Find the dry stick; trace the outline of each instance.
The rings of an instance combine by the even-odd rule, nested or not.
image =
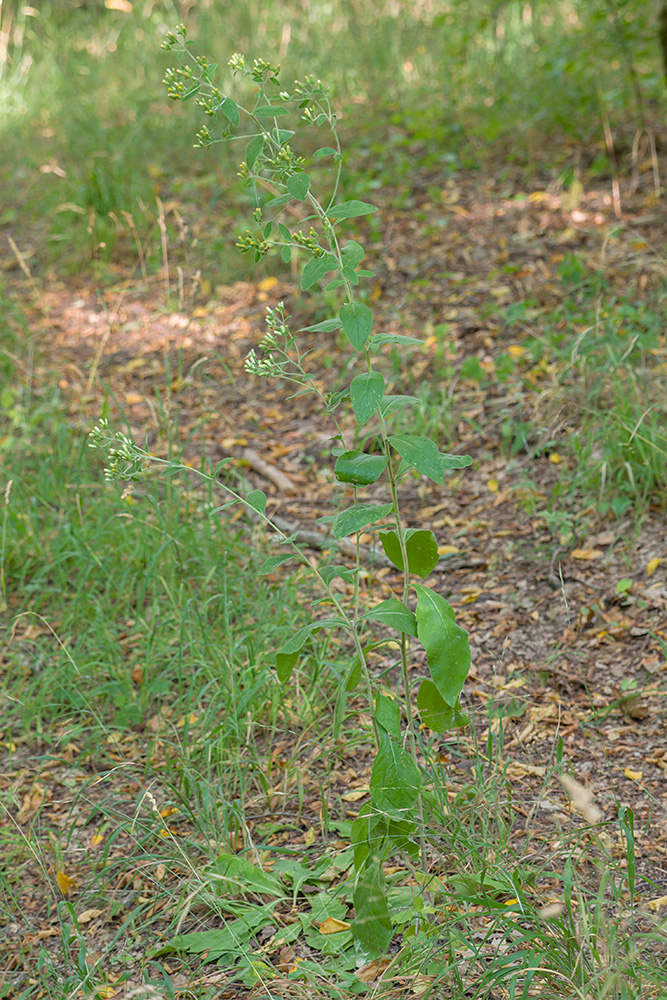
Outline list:
[[[143,280],[146,287],[148,285],[148,279],[144,253],[139,234],[132,215],[128,212],[123,210],[120,214],[125,218],[134,237],[141,268]]]
[[[163,271],[165,287],[166,305],[169,306],[170,289],[167,235],[164,206],[158,195],[156,202],[158,209],[158,217],[157,221],[160,229],[163,260]]]
[[[244,448],[241,454],[242,460],[263,477],[271,482],[280,490],[286,492],[293,492],[295,488],[293,483],[288,476],[262,458],[257,452],[250,448]]]
[[[620,188],[613,137],[607,112],[602,104],[602,116],[605,139],[607,150],[612,168],[612,193],[615,217],[618,219],[622,219],[622,214],[620,194]]]

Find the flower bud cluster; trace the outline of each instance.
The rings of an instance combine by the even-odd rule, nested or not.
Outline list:
[[[260,84],[270,80],[277,84],[277,78],[280,71],[280,65],[274,65],[262,59],[255,59],[253,63],[253,67],[250,73],[251,78],[256,82]]]
[[[250,230],[246,230],[244,234],[239,235],[235,245],[243,253],[253,251],[261,257],[269,252],[269,245],[267,241],[254,235]]]
[[[186,65],[175,69],[170,67],[166,70],[163,82],[167,89],[168,97],[173,100],[182,100],[186,93],[192,87],[193,77],[192,67]]]
[[[274,356],[270,354],[263,358],[258,358],[254,350],[252,348],[245,359],[244,365],[246,373],[260,377],[274,377],[282,374],[285,366],[285,362],[279,362],[275,360]]]
[[[292,233],[292,239],[294,243],[310,251],[315,258],[323,256],[326,251],[320,246],[319,236],[313,227],[311,226],[307,235],[300,230],[296,232]]]
[[[109,426],[108,419],[102,417],[88,435],[88,446],[92,448],[106,447],[112,442],[114,446],[109,448],[108,455],[110,462],[104,471],[104,477],[106,481],[111,482],[122,480],[139,480],[142,467],[147,456],[138,449],[132,438],[118,430],[112,437],[109,432]]]
[[[163,49],[168,51],[180,44],[182,44],[187,34],[187,30],[184,24],[180,23],[173,33],[172,31],[167,32],[165,39],[162,44]]]

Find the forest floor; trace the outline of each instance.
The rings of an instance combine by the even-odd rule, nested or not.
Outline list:
[[[609,296],[647,296],[664,286],[666,264],[654,247],[667,244],[667,217],[652,200],[652,178],[647,168],[634,192],[628,180],[621,192],[622,219],[616,219],[610,185],[575,193],[464,174],[446,182],[434,201],[436,178],[418,177],[408,209],[382,208],[382,238],[368,250],[377,273],[372,294],[377,327],[425,339],[405,359],[386,361],[387,391],[417,393],[425,381],[442,389],[441,402],[424,408],[431,429],[446,425],[450,448],[472,455],[475,464],[441,485],[406,485],[402,508],[408,524],[434,530],[444,559],[434,581],[470,635],[473,657],[465,695],[478,731],[442,743],[442,758],[451,768],[452,787],[465,780],[490,727],[503,728],[501,755],[515,810],[511,843],[525,845],[528,834],[553,844],[563,826],[579,822],[559,782],[550,773],[560,737],[565,768],[588,789],[605,822],[613,823],[621,805],[634,809],[637,899],[657,916],[667,908],[667,742],[665,726],[667,685],[667,529],[664,511],[649,503],[639,519],[630,508],[618,519],[597,516],[593,497],[576,532],[561,538],[544,511],[567,458],[562,443],[572,423],[561,393],[562,371],[528,358],[524,341],[539,334],[536,317],[574,294],[562,278],[564,260],[573,255],[604,278]],[[310,395],[288,400],[289,386],[250,378],[242,361],[263,335],[264,308],[283,301],[295,328],[315,321],[303,311],[296,280],[269,278],[214,289],[166,310],[162,279],[143,284],[120,265],[117,283],[101,291],[87,278],[54,283],[37,293],[17,268],[5,272],[30,303],[27,313],[39,352],[34,384],[57,377],[72,428],[90,428],[108,398],[110,424],[120,426],[121,408],[137,440],[160,454],[157,411],[166,405],[191,463],[232,457],[248,485],[265,490],[270,511],[302,530],[321,531],[316,518],[330,513],[331,473],[324,445],[331,432]],[[104,793],[131,816],[138,786],[127,778],[125,764],[142,760],[144,736],[139,725],[75,775],[76,745],[52,757],[28,740],[15,740],[0,778],[22,804],[17,814],[0,820],[27,831],[38,813],[43,837],[70,822],[73,786],[105,772]],[[37,862],[3,946],[13,972],[30,972],[28,931],[47,948],[62,935]],[[358,746],[340,754],[329,795],[352,816],[368,785],[371,754]],[[300,805],[288,797],[282,802],[287,846],[298,844],[321,824],[321,799],[314,783]],[[186,972],[175,958],[168,961],[174,993],[207,984],[219,998],[242,995],[214,966]],[[327,390],[342,384],[329,334],[304,334],[311,369]],[[71,900],[95,849],[96,827],[91,809],[79,815],[80,856],[69,858],[63,891]],[[481,387],[480,378],[448,378],[463,359],[477,357],[482,372],[492,372],[500,356],[512,359],[506,379]],[[95,906],[78,913],[94,952],[109,935],[109,910]],[[544,448],[510,446],[521,429],[542,421]],[[398,574],[383,566],[375,572],[375,597],[389,597],[399,584]],[[105,996],[133,997],[148,942],[136,939],[137,975]],[[257,830],[267,806],[264,796],[245,803],[248,828]],[[149,894],[138,866],[128,877],[139,894]],[[534,304],[515,321],[508,309],[528,299]],[[574,492],[566,503],[571,511],[583,502]],[[300,750],[284,745],[284,756],[298,759]],[[264,544],[257,528],[252,528],[253,544]],[[12,596],[9,609],[20,607],[21,595]],[[34,626],[22,619],[17,634]]]

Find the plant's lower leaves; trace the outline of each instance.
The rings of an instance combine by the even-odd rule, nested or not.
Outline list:
[[[403,603],[396,598],[389,598],[359,617],[366,620],[376,621],[395,629],[400,632],[404,632],[414,637],[418,636],[417,621],[413,612],[408,609]]]
[[[417,598],[416,620],[419,640],[426,650],[427,660],[431,677],[444,701],[451,707],[455,707],[470,668],[470,651],[468,633],[455,622],[454,613],[448,602],[432,589],[420,584],[416,584]]]
[[[470,724],[470,718],[463,712],[459,701],[452,707],[445,702],[433,681],[424,678],[420,686],[417,698],[417,706],[421,717],[424,724],[435,732],[444,733],[453,728],[460,728]]]
[[[370,525],[379,522],[388,516],[393,509],[393,503],[383,504],[361,504],[355,505],[340,512],[333,521],[333,536],[338,539],[353,534]]]
[[[393,935],[393,929],[390,916],[383,870],[381,863],[373,863],[363,871],[354,890],[353,899],[356,915],[352,925],[353,937],[365,952],[386,952]]]
[[[404,534],[408,563],[408,571],[424,578],[434,569],[438,562],[439,556],[437,541],[433,532],[427,529],[408,529]],[[404,568],[398,533],[395,529],[380,533],[379,538],[386,555],[399,570],[403,571]]]
[[[338,481],[358,486],[365,486],[373,484],[379,479],[387,465],[387,458],[382,455],[367,454],[353,450],[345,452],[339,456],[336,462],[334,472]]]
[[[373,806],[380,811],[386,810],[393,815],[400,814],[412,807],[417,799],[421,785],[421,775],[409,752],[403,747],[402,740],[393,738],[381,730],[380,746],[371,770],[370,787]]]

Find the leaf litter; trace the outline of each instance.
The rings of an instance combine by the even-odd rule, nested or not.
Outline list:
[[[469,794],[483,740],[499,739],[496,764],[511,784],[514,818],[507,849],[535,842],[557,852],[563,823],[613,821],[619,804],[634,809],[638,896],[657,912],[664,904],[667,821],[663,806],[667,768],[664,715],[667,632],[667,554],[662,510],[650,507],[633,537],[629,521],[591,520],[581,544],[560,545],[543,512],[563,459],[559,451],[520,449],[508,458],[502,424],[533,419],[555,388],[559,374],[550,362],[529,369],[522,342],[545,309],[556,309],[568,295],[562,264],[572,254],[620,293],[647,295],[665,278],[648,248],[657,227],[641,188],[624,199],[628,227],[617,229],[607,190],[582,191],[570,211],[552,189],[460,174],[454,182],[424,173],[415,179],[409,212],[383,207],[381,261],[372,299],[385,332],[427,337],[411,354],[409,367],[383,373],[390,391],[409,393],[438,372],[458,420],[449,433],[476,465],[443,486],[423,479],[405,505],[412,527],[434,529],[446,572],[434,582],[470,634],[473,657],[465,707],[474,717],[474,730],[440,741],[450,800]],[[76,764],[80,749],[63,729],[58,759],[40,757],[29,737],[2,738],[6,758],[0,786],[16,805],[0,822],[27,844],[34,838],[52,845],[52,867],[39,866],[36,854],[24,862],[19,911],[5,931],[9,975],[32,976],[35,959],[45,947],[58,964],[64,901],[74,907],[88,966],[108,984],[98,996],[134,997],[156,939],[166,944],[161,973],[171,980],[169,995],[259,996],[256,986],[233,983],[227,969],[185,961],[169,943],[175,917],[181,932],[207,926],[194,953],[205,958],[250,947],[257,961],[256,983],[271,970],[273,995],[299,996],[301,969],[327,954],[344,955],[354,911],[344,880],[350,866],[348,829],[368,793],[371,759],[363,738],[349,747],[321,745],[310,757],[288,731],[267,744],[282,781],[245,802],[245,825],[230,842],[250,860],[231,854],[204,873],[198,892],[215,892],[221,878],[229,888],[228,922],[211,929],[197,909],[201,898],[182,903],[190,878],[186,855],[205,834],[159,785],[147,788],[140,776],[150,743],[153,767],[168,750],[155,739],[165,724],[197,725],[197,717],[169,721],[163,713],[99,748],[99,757]],[[95,422],[108,391],[118,401],[133,433],[164,456],[168,445],[155,409],[158,394],[169,397],[182,443],[199,427],[209,461],[232,456],[249,487],[265,491],[270,509],[308,530],[328,511],[330,468],[324,444],[329,433],[306,396],[285,401],[281,386],[248,379],[242,361],[261,336],[264,306],[296,301],[300,291],[287,281],[236,282],[171,313],[164,311],[160,284],[139,289],[122,280],[101,293],[86,282],[48,287],[27,311],[41,350],[35,383],[47,385],[55,368],[71,425],[84,432]],[[336,369],[327,366],[337,335],[307,332],[311,365],[322,388],[339,389]],[[428,984],[391,979],[392,953],[349,973],[367,985],[388,974],[392,997]],[[323,757],[334,750],[326,794],[340,819],[326,831],[322,810]],[[133,930],[124,956],[128,982],[112,961],[119,926],[128,918]],[[391,569],[376,570],[377,592],[388,602],[394,594]],[[480,389],[481,377],[501,371],[507,356],[509,377]],[[560,789],[549,770],[560,745],[564,765]],[[531,301],[517,325],[507,321],[511,305]],[[415,215],[442,220],[437,232]],[[446,374],[460,371],[452,389]],[[111,401],[111,420],[122,413]],[[106,869],[106,892],[97,888]]]

